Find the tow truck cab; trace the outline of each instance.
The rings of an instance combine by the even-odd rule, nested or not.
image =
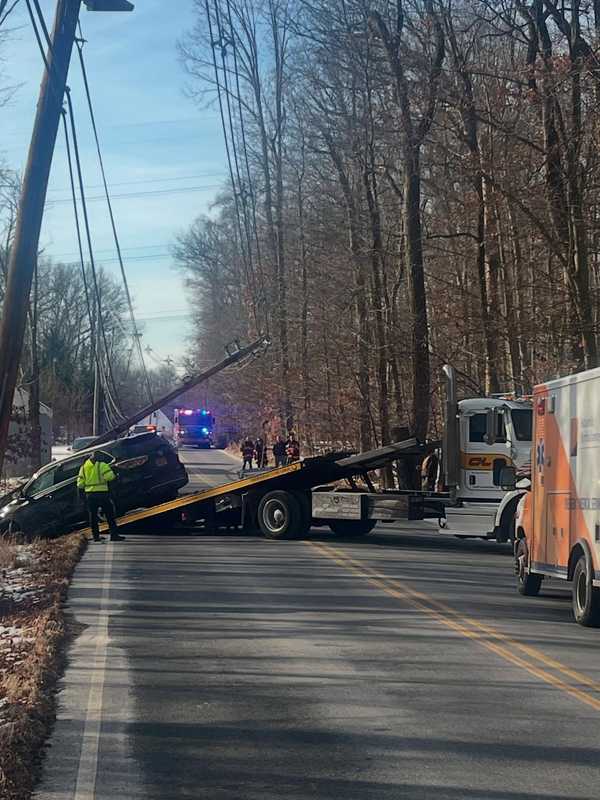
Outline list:
[[[530,462],[532,439],[532,405],[529,399],[518,399],[508,396],[475,398],[457,401],[454,372],[450,366],[444,369],[447,381],[447,399],[444,444],[444,479],[450,493],[450,500],[445,509],[445,514],[438,520],[440,530],[458,536],[477,536],[505,541],[513,535],[511,523],[520,494],[509,497],[501,485],[501,470],[509,465],[521,471]]]

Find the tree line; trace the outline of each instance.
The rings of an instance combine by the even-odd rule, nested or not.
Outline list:
[[[268,330],[274,339],[270,354],[247,371],[225,376],[212,385],[249,431],[272,419],[279,430],[293,427],[311,448],[334,442],[366,447],[387,442],[407,429],[421,438],[439,433],[440,367],[448,361],[458,370],[464,395],[487,392],[529,393],[537,381],[598,364],[599,212],[598,206],[600,95],[600,2],[534,0],[196,0],[196,24],[179,45],[191,92],[200,106],[213,105],[223,117],[231,175],[212,209],[179,238],[174,254],[198,302],[196,355],[215,355],[224,340]]]

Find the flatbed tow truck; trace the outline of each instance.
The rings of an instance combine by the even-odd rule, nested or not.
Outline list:
[[[203,526],[208,530],[236,527],[249,531],[258,531],[268,539],[301,538],[312,525],[328,525],[335,534],[360,537],[369,534],[378,521],[390,522],[401,519],[438,518],[450,495],[443,493],[428,493],[417,490],[376,490],[369,473],[405,458],[424,457],[433,447],[410,439],[357,455],[334,454],[309,458],[281,467],[250,474],[241,474],[239,479],[219,486],[180,496],[175,500],[151,507],[132,511],[116,520],[120,529],[146,520],[162,518],[186,526]],[[90,528],[83,530],[89,536]],[[107,530],[104,523],[100,530]]]

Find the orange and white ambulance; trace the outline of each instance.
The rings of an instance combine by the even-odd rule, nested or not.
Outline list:
[[[537,595],[545,577],[571,581],[573,612],[577,623],[589,626],[600,626],[600,369],[594,369],[537,386],[534,391],[534,421],[531,490],[521,499],[516,518],[515,565],[519,591],[525,595]]]

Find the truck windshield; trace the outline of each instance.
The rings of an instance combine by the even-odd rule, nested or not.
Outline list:
[[[514,432],[517,440],[522,441],[532,441],[532,409],[511,409],[511,415]]]

